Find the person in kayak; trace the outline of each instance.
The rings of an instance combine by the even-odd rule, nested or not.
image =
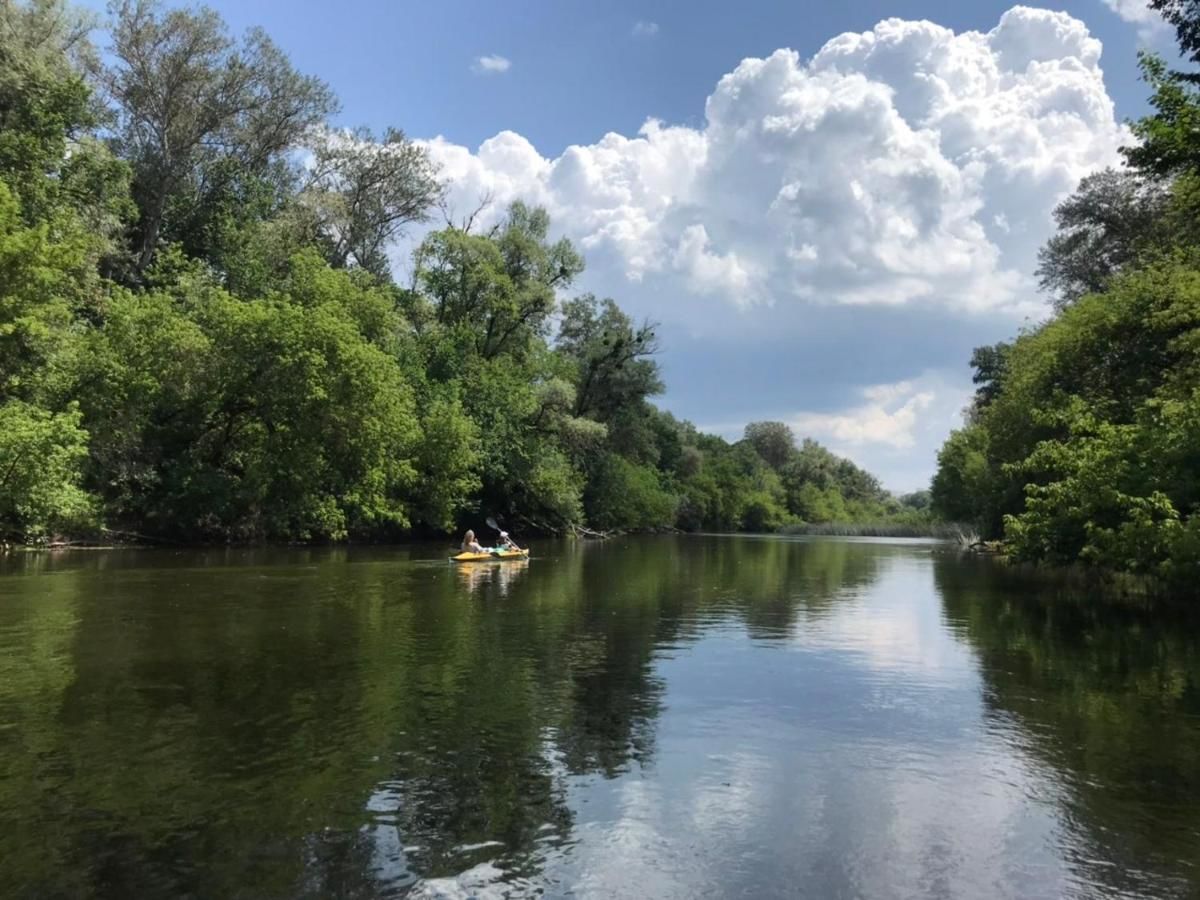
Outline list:
[[[507,550],[521,551],[521,548],[511,538],[507,532],[501,531],[500,533],[502,549]]]
[[[473,530],[468,530],[464,536],[461,548],[462,552],[471,553],[487,553],[488,551],[477,542]]]

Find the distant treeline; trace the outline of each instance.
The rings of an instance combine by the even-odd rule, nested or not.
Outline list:
[[[1056,210],[1057,232],[1040,252],[1040,283],[1055,299],[1056,314],[1044,324],[1025,330],[1013,341],[976,349],[972,361],[978,388],[964,428],[952,434],[942,449],[932,492],[936,511],[949,519],[975,522],[987,538],[1002,538],[1013,557],[1033,562],[1072,563],[1146,575],[1193,592],[1200,576],[1200,71],[1174,71],[1158,56],[1142,54],[1141,66],[1155,112],[1132,125],[1137,142],[1123,150],[1125,166],[1086,177],[1076,192]],[[1192,0],[1151,0],[1150,4],[1176,28],[1182,56],[1200,64],[1200,7]]]
[[[525,528],[771,530],[790,523],[929,517],[927,494],[899,502],[869,474],[810,440],[797,446],[784,425],[760,422],[737,444],[704,434],[648,402],[662,390],[654,325],[634,322],[611,300],[585,295],[564,301],[585,263],[569,241],[551,241],[546,212],[519,204],[431,231],[417,249],[404,285],[393,280],[387,254],[405,228],[428,221],[444,198],[444,185],[425,151],[394,128],[379,134],[330,127],[339,104],[326,83],[299,72],[262,31],[235,38],[215,12],[132,0],[112,6],[103,56],[89,41],[94,23],[57,0],[0,3],[0,539],[33,540],[112,529],[158,539],[208,541],[384,539],[475,524],[486,514]]]

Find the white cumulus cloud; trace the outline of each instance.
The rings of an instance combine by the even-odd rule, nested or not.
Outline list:
[[[658,24],[651,21],[639,20],[634,25],[632,29],[632,33],[634,37],[647,38],[652,37],[657,35],[660,29]]]
[[[825,412],[802,412],[781,416],[799,438],[813,437],[882,478],[886,487],[901,492],[927,487],[932,472],[934,452],[950,430],[961,425],[961,416],[974,391],[965,371],[919,371],[911,379],[861,388],[857,400],[843,408]]]
[[[689,225],[680,237],[673,258],[674,267],[684,275],[687,286],[693,291],[700,294],[713,293],[730,296],[740,303],[752,302],[755,279],[734,253],[719,255],[709,250],[710,241],[704,224]]]
[[[511,61],[503,56],[493,54],[491,55],[483,55],[476,58],[472,65],[472,71],[478,74],[502,74],[508,71],[511,67]]]
[[[577,241],[589,259],[589,284],[666,321],[718,300],[728,309],[836,304],[924,304],[965,312],[996,310],[1025,313],[1042,308],[1031,278],[1037,248],[1051,230],[1051,209],[1085,174],[1117,160],[1116,148],[1128,138],[1116,119],[1099,67],[1101,44],[1069,14],[1019,6],[1007,11],[991,31],[958,33],[926,21],[885,20],[868,32],[837,35],[807,62],[790,49],[743,61],[719,81],[707,100],[704,126],[695,129],[648,120],[634,137],[613,133],[548,159],[518,133],[502,132],[472,151],[439,138],[426,143],[452,184],[451,203],[473,209],[482,195],[493,197],[493,215],[515,198],[544,204],[563,233]]]
[[[1160,14],[1150,6],[1147,0],[1103,0],[1104,4],[1122,19],[1137,26],[1139,34],[1144,41],[1152,42],[1167,35],[1169,31],[1167,24]]]
[[[795,433],[851,447],[867,444],[880,444],[899,449],[911,448],[915,442],[915,430],[919,414],[931,405],[935,398],[933,391],[918,391],[911,382],[906,382],[868,387],[862,391],[864,403],[839,413],[801,413],[793,418],[791,425]]]
[[[1146,24],[1162,21],[1158,13],[1150,7],[1147,0],[1103,0],[1104,4],[1124,20],[1137,24]]]
[[[750,350],[722,354],[730,374],[770,364],[772,385],[805,373],[805,398],[783,409],[777,397],[752,417],[787,419],[797,426],[883,476],[888,486],[909,489],[927,482],[936,447],[958,421],[969,387],[965,348],[951,360],[939,347],[971,347],[1013,332],[1021,318],[1046,313],[1033,274],[1038,248],[1053,230],[1052,210],[1089,172],[1120,161],[1117,148],[1131,138],[1116,118],[1100,69],[1101,45],[1082,22],[1066,13],[1016,5],[988,31],[956,32],[928,21],[884,20],[869,31],[836,35],[808,59],[787,48],[739,63],[709,90],[702,124],[686,127],[649,118],[635,134],[608,133],[598,140],[546,155],[519,133],[503,130],[473,149],[438,137],[423,142],[450,182],[449,211],[459,219],[488,197],[492,204],[475,222],[484,229],[515,199],[547,207],[557,234],[571,238],[585,254],[588,268],[577,288],[615,297],[632,315],[661,321],[671,409],[706,425],[724,420],[739,434],[747,398],[727,391],[712,394],[712,379],[692,379],[697,347],[754,347],[759,340],[776,348],[767,359]],[[948,331],[941,343],[916,334],[916,325]],[[867,384],[910,384],[908,393],[887,394]],[[394,251],[400,269],[419,233]],[[818,393],[811,378],[830,371]],[[794,359],[777,349],[793,339]]]

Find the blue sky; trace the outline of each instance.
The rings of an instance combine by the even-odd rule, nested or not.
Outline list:
[[[1049,210],[1085,173],[1115,160],[1124,121],[1146,109],[1134,59],[1139,45],[1170,48],[1169,35],[1138,0],[1081,0],[1044,7],[1053,15],[992,0],[888,2],[540,2],[513,3],[217,0],[211,3],[236,30],[262,25],[302,69],[328,80],[343,101],[343,125],[397,126],[429,146],[450,179],[453,208],[462,214],[488,193],[496,210],[518,197],[547,205],[559,229],[582,246],[590,267],[580,287],[612,296],[633,313],[661,321],[667,409],[733,438],[749,420],[779,418],[874,470],[892,489],[911,490],[927,484],[941,440],[956,423],[969,391],[970,348],[1003,338],[1046,314],[1032,277],[1036,248],[1049,232]],[[402,270],[407,247],[395,253]]]
[[[208,0],[236,30],[260,25],[289,52],[298,66],[329,81],[343,102],[342,124],[397,125],[415,137],[441,135],[471,148],[505,128],[523,134],[545,155],[558,155],[568,144],[592,143],[609,130],[632,135],[649,116],[673,123],[699,125],[703,120],[705,98],[719,79],[745,57],[764,56],[783,46],[810,57],[827,39],[845,31],[866,31],[885,18],[927,19],[955,30],[989,30],[1013,3],[994,0],[919,0],[907,2],[805,0],[794,4],[763,0],[636,3],[535,0],[506,4],[440,0],[436,2],[373,0]],[[1047,4],[1082,20],[1104,44],[1104,68],[1109,91],[1124,115],[1138,114],[1146,91],[1137,80],[1135,57],[1139,33],[1100,0]],[[474,58],[494,53],[513,62],[504,78],[480,78],[470,70]],[[654,23],[659,28],[651,38],[632,39],[636,22]]]

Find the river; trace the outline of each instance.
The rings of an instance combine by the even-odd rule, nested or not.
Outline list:
[[[1200,619],[1066,595],[940,545],[920,542],[684,536],[617,539],[602,543],[535,542],[530,562],[454,566],[442,547],[27,553],[0,559],[0,897],[159,897],[448,897],[1179,898],[1200,896]]]

